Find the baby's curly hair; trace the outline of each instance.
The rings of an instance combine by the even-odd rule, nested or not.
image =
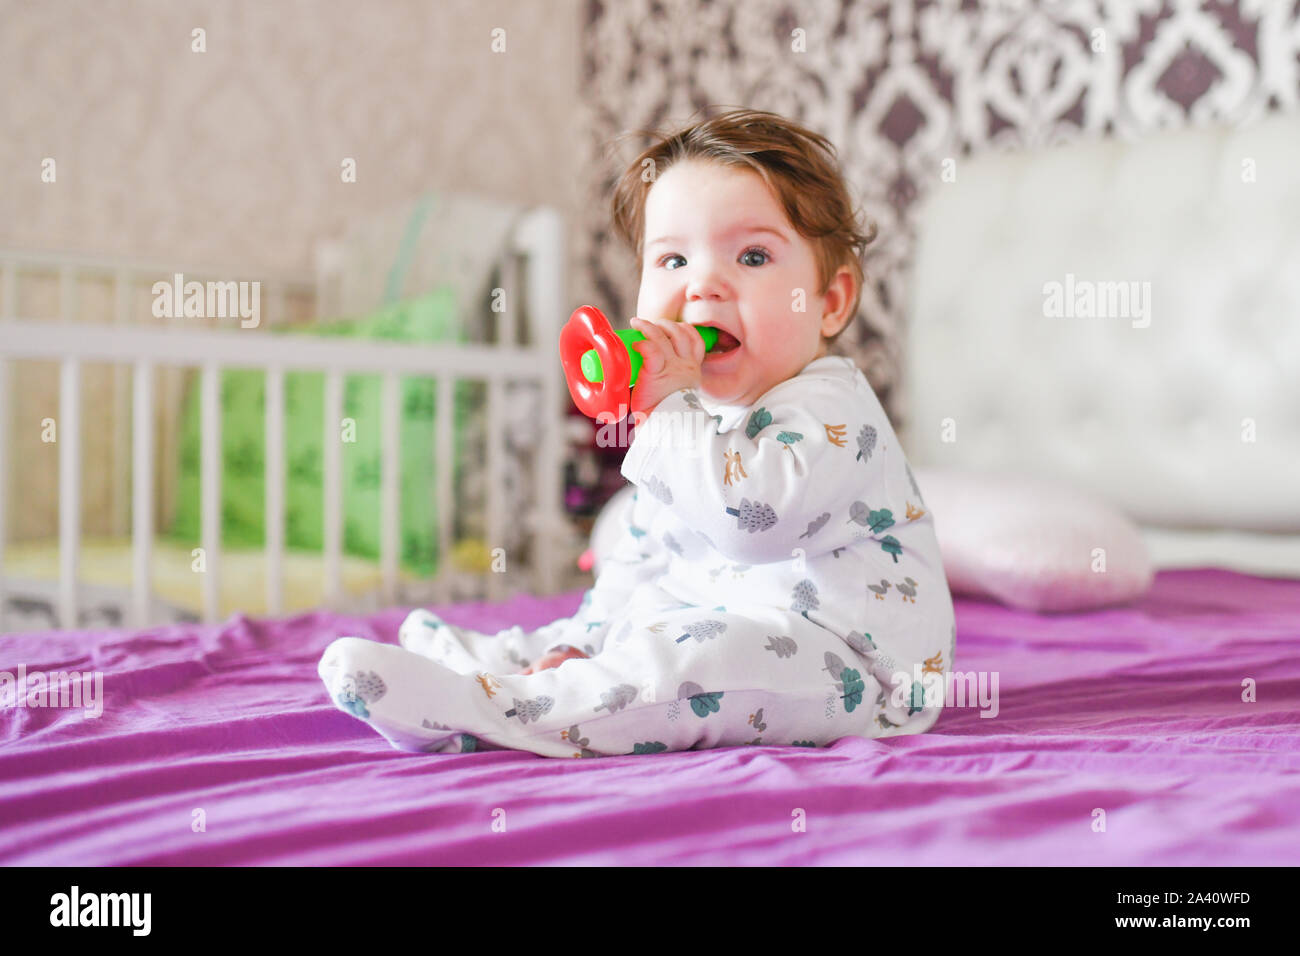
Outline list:
[[[642,130],[632,134],[658,140],[634,159],[617,182],[612,199],[612,220],[616,233],[634,250],[639,263],[643,254],[645,200],[656,178],[678,161],[697,159],[755,171],[775,194],[794,228],[813,245],[818,271],[819,295],[824,295],[840,266],[849,266],[856,280],[853,306],[846,323],[833,335],[824,338],[829,346],[851,325],[860,303],[864,278],[862,253],[877,236],[877,225],[868,221],[865,233],[837,161],[835,148],[826,137],[771,112],[748,109],[733,109],[667,134]]]

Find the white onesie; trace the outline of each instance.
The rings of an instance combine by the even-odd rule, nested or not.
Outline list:
[[[954,612],[930,516],[883,408],[860,370],[846,357],[814,359],[796,376],[773,387],[752,406],[723,406],[687,388],[667,396],[639,427],[621,471],[637,488],[629,520],[576,614],[527,633],[517,626],[491,636],[448,624],[426,610],[413,611],[399,631],[400,646],[342,637],[328,647],[318,668],[338,707],[365,719],[399,749],[458,752],[487,745],[557,756],[595,756],[748,744],[821,746],[849,734],[871,737],[924,732],[932,726],[942,706],[914,678],[950,672],[955,646]],[[591,656],[527,676],[517,671],[560,643],[578,647]]]

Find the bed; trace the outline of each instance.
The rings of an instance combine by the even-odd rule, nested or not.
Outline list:
[[[985,720],[976,709],[948,709],[928,734],[873,740],[846,737],[821,750],[759,746],[569,761],[504,750],[429,756],[402,753],[324,698],[315,666],[324,647],[341,633],[392,641],[404,610],[356,618],[324,612],[268,621],[236,616],[217,627],[183,623],[150,630],[13,635],[0,640],[0,664],[44,670],[102,669],[104,715],[90,719],[69,710],[4,709],[0,769],[0,862],[12,865],[639,865],[1014,865],[1058,861],[1081,865],[1288,865],[1300,858],[1300,654],[1300,583],[1212,569],[1161,571],[1148,595],[1132,607],[1049,617],[970,600],[956,600],[960,668],[1000,670],[999,716]],[[540,623],[576,612],[581,592],[436,608],[449,621],[489,629]],[[1261,681],[1258,703],[1242,704],[1239,680],[1252,675]],[[1093,831],[1096,807],[1106,810],[1106,831]],[[806,813],[806,832],[792,829],[796,810]],[[506,832],[492,829],[503,808]],[[201,810],[204,830],[191,828]]]
[[[324,647],[341,634],[393,642],[406,606],[355,616],[324,609],[289,617],[233,616],[219,623],[15,634],[0,638],[0,670],[103,672],[103,715],[12,706],[0,677],[0,859],[7,864],[130,865],[554,864],[559,865],[1288,865],[1300,860],[1300,576],[1285,560],[1300,532],[1300,507],[1293,496],[1295,384],[1273,378],[1262,348],[1249,375],[1216,377],[1213,387],[1250,396],[1256,421],[1282,424],[1257,451],[1256,467],[1290,462],[1292,481],[1226,456],[1209,463],[1194,442],[1201,420],[1171,429],[1116,394],[1092,407],[1095,454],[1082,469],[1075,446],[1043,437],[1044,418],[1063,401],[1125,385],[1125,361],[1111,382],[1101,364],[1060,349],[1036,350],[1016,388],[1050,382],[1032,401],[994,402],[1012,360],[996,340],[1013,335],[988,315],[1043,320],[1033,284],[1028,318],[1016,258],[996,243],[944,246],[956,226],[1007,216],[999,236],[1047,235],[1039,215],[1067,216],[1049,202],[1070,170],[1093,191],[1088,229],[1058,228],[1093,254],[1122,248],[1105,236],[1109,190],[1156,157],[1234,161],[1250,131],[1204,130],[1173,143],[1081,144],[1051,155],[999,156],[961,166],[961,186],[921,216],[909,331],[913,364],[907,380],[910,430],[900,434],[914,462],[941,468],[1012,450],[1040,475],[1070,475],[1124,507],[1162,547],[1149,591],[1124,606],[1044,615],[968,597],[956,598],[956,670],[999,675],[995,707],[947,707],[926,735],[842,740],[820,749],[759,746],[570,761],[490,748],[451,756],[402,753],[325,698],[315,668]],[[1258,289],[1230,288],[1231,314],[1187,300],[1198,334],[1181,338],[1186,350],[1213,350],[1244,325],[1273,329],[1294,348],[1296,332],[1273,317],[1297,310],[1288,279],[1267,270]],[[1300,204],[1280,158],[1294,154],[1294,134],[1261,126],[1247,153],[1278,173],[1268,196],[1214,210],[1293,243]],[[582,590],[430,606],[446,620],[490,632],[513,625],[534,626],[577,611]],[[1185,398],[1189,367],[1179,359],[1146,356],[1138,391]],[[1141,267],[1152,282],[1227,281],[1168,259]],[[936,442],[926,433],[953,410],[988,441]],[[1127,411],[1122,440],[1107,444],[1107,418]],[[966,361],[983,341],[1002,366]],[[1092,259],[1097,275],[1125,276],[1124,266]],[[967,274],[979,275],[979,295],[958,294]],[[1150,475],[1187,475],[1161,490]],[[1182,223],[1166,244],[1196,235]],[[1191,174],[1169,188],[1203,187]],[[1281,549],[1254,547],[1266,535]],[[1247,492],[1222,503],[1227,487]],[[1013,183],[1026,193],[1005,202]]]

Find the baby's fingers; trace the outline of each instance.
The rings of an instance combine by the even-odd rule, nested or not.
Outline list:
[[[675,350],[673,345],[661,325],[653,321],[637,318],[631,320],[634,328],[645,336],[642,344],[648,344],[650,352],[658,352],[665,361]]]
[[[693,346],[688,337],[693,335],[698,336],[690,326],[681,322],[670,322],[665,324],[665,334],[670,340],[674,350],[678,355],[688,358],[693,354]]]
[[[656,322],[640,318],[634,318],[630,320],[634,329],[644,335],[646,339],[658,345],[662,348],[668,348],[669,344],[664,330],[661,325]]]
[[[632,347],[641,355],[644,366],[653,373],[657,371],[664,364],[665,358],[664,347],[659,343],[663,342],[662,333],[659,333],[660,337],[658,342],[642,329],[637,329],[647,335],[645,339],[632,343]]]
[[[635,327],[661,348],[665,362],[675,354],[688,357],[692,355],[692,344],[683,336],[696,333],[683,323],[664,320],[654,321],[637,318],[633,320]]]
[[[691,357],[693,361],[702,362],[706,354],[706,350],[703,338],[696,327],[683,323],[683,333],[686,337],[686,347],[685,354]]]

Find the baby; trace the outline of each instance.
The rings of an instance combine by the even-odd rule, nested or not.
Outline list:
[[[773,114],[740,109],[686,128],[645,150],[624,173],[613,198],[614,223],[640,260],[641,284],[633,326],[647,337],[634,346],[645,360],[631,398],[636,431],[621,472],[636,488],[627,523],[576,614],[528,632],[517,626],[492,635],[448,624],[426,610],[414,610],[399,630],[400,647],[346,636],[327,647],[318,671],[337,705],[368,723],[398,749],[437,752],[508,748],[550,756],[606,756],[739,745],[824,746],[845,735],[876,737],[925,732],[935,721],[955,649],[954,611],[929,514],[897,438],[871,386],[851,360],[827,352],[857,311],[863,278],[860,252],[875,236],[862,233],[828,140]],[[717,327],[720,340],[708,354],[694,325]]]

